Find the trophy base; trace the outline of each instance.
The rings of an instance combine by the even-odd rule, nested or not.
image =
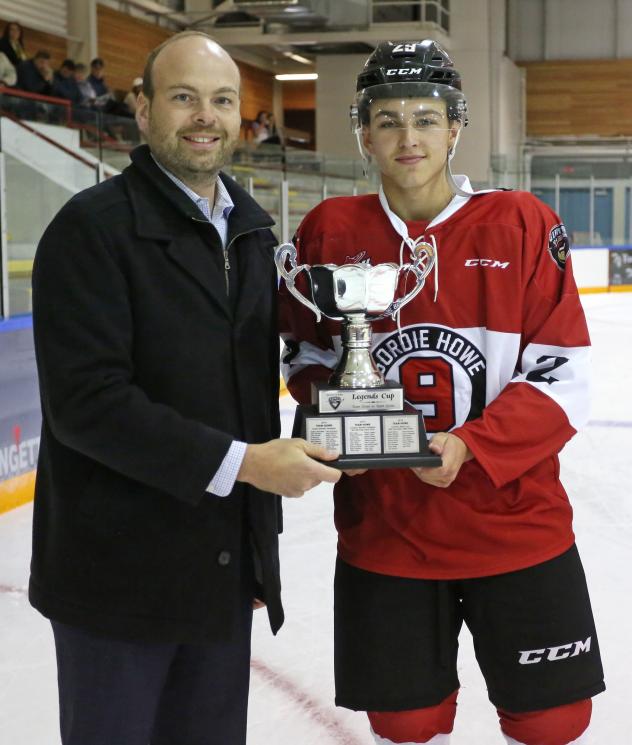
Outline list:
[[[339,452],[339,458],[326,464],[339,469],[372,469],[422,467],[438,467],[442,465],[441,457],[430,452],[422,415],[408,403],[404,403],[402,411],[383,411],[331,413],[318,413],[318,406],[297,406],[292,435]]]

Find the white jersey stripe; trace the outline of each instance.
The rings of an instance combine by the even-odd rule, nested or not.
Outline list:
[[[293,375],[299,372],[309,365],[321,365],[329,368],[333,370],[337,364],[338,356],[333,350],[325,350],[305,341],[301,341],[299,347],[298,352],[292,357],[292,342],[296,343],[293,336],[288,334],[281,334],[282,338],[285,343],[281,357],[281,372],[286,383],[287,384]],[[290,362],[283,361],[290,355]]]
[[[515,377],[512,382],[525,382],[533,386],[552,399],[563,409],[572,427],[578,431],[588,420],[591,395],[590,384],[590,347],[565,347],[537,344],[528,344],[523,353],[521,368],[523,372]]]
[[[533,386],[551,398],[565,413],[572,427],[577,430],[585,424],[589,414],[590,388],[590,347],[564,347],[529,343],[519,359],[520,334],[493,331],[480,327],[469,328],[446,329],[446,333],[457,334],[469,340],[485,359],[485,405],[489,405],[509,383],[526,383]],[[334,369],[342,351],[340,335],[332,337],[334,350],[324,350],[308,342],[301,342],[299,350],[289,363],[281,366],[286,383],[295,374],[307,366],[316,364]],[[388,339],[387,347],[374,356],[379,367],[385,360],[386,378],[398,380],[397,365],[389,366],[388,361],[392,358],[409,356],[401,346],[400,335],[395,330],[388,332],[374,333],[372,340],[373,351]],[[466,384],[466,377],[456,364],[454,373],[464,378],[464,383],[457,388],[462,395],[456,399],[457,414],[456,426],[463,424],[470,406],[470,390]],[[422,356],[436,354],[437,350],[418,349],[409,349],[410,356]],[[401,330],[405,342],[411,326],[404,326]],[[428,327],[442,328],[429,323]],[[516,375],[516,367],[523,371]],[[286,345],[284,355],[290,351]],[[463,356],[461,363],[468,362]],[[293,338],[285,335],[284,340]]]

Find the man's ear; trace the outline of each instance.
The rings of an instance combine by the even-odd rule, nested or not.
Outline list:
[[[146,136],[149,126],[149,120],[150,100],[140,91],[137,101],[137,106],[135,118],[140,131]]]

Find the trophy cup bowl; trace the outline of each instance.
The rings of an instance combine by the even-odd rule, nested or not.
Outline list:
[[[295,246],[290,243],[279,245],[275,254],[275,261],[280,274],[284,279],[289,292],[304,305],[312,310],[320,322],[322,314],[330,319],[342,322],[342,356],[328,383],[343,388],[381,387],[385,385],[384,376],[378,369],[370,353],[371,339],[371,322],[389,316],[395,317],[398,310],[415,297],[423,287],[426,277],[433,268],[435,260],[434,248],[429,244],[423,243],[416,247],[413,263],[407,264],[383,263],[373,266],[367,263],[338,265],[334,264],[308,265],[296,265],[297,254]],[[415,278],[415,286],[401,297],[396,297],[401,276],[410,274]],[[303,271],[308,277],[311,299],[306,298],[296,287],[296,278]],[[289,258],[292,269],[288,272],[285,265]]]
[[[335,465],[341,468],[368,468],[440,465],[441,459],[428,451],[422,415],[405,401],[401,384],[385,380],[371,354],[371,323],[388,316],[395,318],[399,310],[420,292],[435,262],[435,252],[432,245],[423,242],[414,248],[412,263],[348,264],[296,265],[297,252],[294,244],[286,243],[276,249],[275,262],[289,292],[302,304],[314,312],[319,323],[323,316],[341,323],[342,355],[327,383],[312,383],[312,407],[298,406],[294,433],[342,453]],[[302,272],[307,276],[309,292],[307,297],[296,288],[296,279]],[[398,296],[401,279],[412,276],[416,282],[411,289]],[[289,259],[291,269],[285,266]]]

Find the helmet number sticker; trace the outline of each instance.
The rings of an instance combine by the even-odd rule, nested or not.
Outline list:
[[[406,56],[416,53],[416,43],[401,43],[394,46],[392,53],[395,56]]]

